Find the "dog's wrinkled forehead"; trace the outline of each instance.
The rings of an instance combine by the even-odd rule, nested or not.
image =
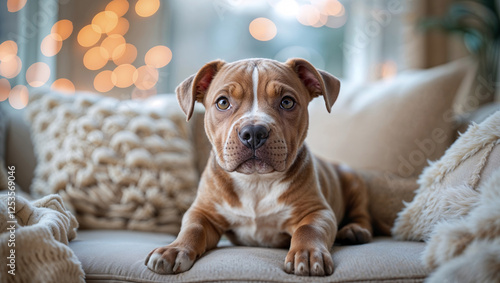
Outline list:
[[[243,88],[242,92],[250,92],[255,95],[256,95],[260,85],[267,82],[274,80],[282,81],[288,83],[293,83],[288,79],[295,77],[291,69],[279,62],[267,59],[247,59],[244,60],[228,63],[221,69],[215,77],[213,82],[214,90],[215,92],[219,88],[230,85],[232,83],[238,84]],[[239,93],[236,93],[237,99]]]

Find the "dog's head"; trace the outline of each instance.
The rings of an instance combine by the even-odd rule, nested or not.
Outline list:
[[[195,102],[203,103],[206,109],[205,116],[205,129],[214,151],[218,164],[225,170],[230,172],[235,171],[246,174],[280,172],[286,171],[293,163],[304,142],[308,126],[308,104],[314,98],[322,95],[329,112],[339,93],[340,83],[338,79],[326,72],[316,69],[304,59],[291,59],[284,63],[266,59],[250,59],[230,63],[219,60],[208,63],[195,74],[185,80],[176,89],[177,97],[181,107],[189,120],[193,112]]]

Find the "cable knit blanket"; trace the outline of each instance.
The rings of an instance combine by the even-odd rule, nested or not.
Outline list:
[[[75,218],[65,207],[60,196],[56,195],[49,195],[34,202],[30,202],[22,197],[15,195],[15,205],[13,195],[0,195],[0,255],[3,263],[6,258],[8,263],[0,265],[1,282],[84,282],[84,273],[78,259],[67,245],[69,241],[75,238],[78,224]]]

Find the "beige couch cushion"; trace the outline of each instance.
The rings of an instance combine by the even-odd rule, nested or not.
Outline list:
[[[403,177],[418,176],[429,160],[437,160],[454,140],[454,119],[452,109],[455,96],[463,78],[471,61],[467,58],[428,70],[405,72],[390,80],[353,88],[343,87],[337,101],[332,109],[331,114],[327,113],[322,102],[317,99],[310,104],[310,130],[306,141],[314,153],[328,160],[345,163],[355,168],[372,169],[394,173]]]
[[[198,178],[189,128],[174,96],[160,96],[141,101],[119,101],[115,99],[79,94],[73,97],[62,96],[54,93],[43,93],[32,96],[28,109],[28,117],[32,124],[32,137],[38,162],[31,190],[34,195],[38,196],[53,193],[60,193],[74,209],[81,228],[93,228],[151,230],[173,233],[177,233],[180,227],[181,217],[195,197]]]
[[[188,272],[176,275],[160,275],[148,270],[144,263],[147,254],[156,247],[167,244],[173,241],[174,237],[162,234],[128,231],[94,231],[79,231],[77,239],[71,242],[70,246],[82,263],[87,282],[194,282],[230,282],[234,281],[247,282],[387,282],[421,282],[429,272],[420,262],[420,255],[425,246],[423,243],[394,241],[389,238],[376,238],[372,243],[354,246],[334,246],[333,251],[333,258],[336,268],[333,275],[328,277],[299,277],[285,273],[283,265],[287,250],[283,249],[275,249],[231,246],[227,241],[221,241],[218,248],[201,257]]]

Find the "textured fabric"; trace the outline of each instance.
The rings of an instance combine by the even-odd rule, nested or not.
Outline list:
[[[430,234],[438,222],[458,219],[468,214],[479,200],[480,190],[478,189],[500,165],[500,111],[498,111],[480,124],[472,124],[466,132],[448,149],[443,157],[426,168],[418,180],[420,186],[415,197],[397,217],[392,234],[398,239],[411,240],[428,240]]]
[[[442,282],[445,278],[452,281],[459,280],[463,282],[500,282],[500,176],[500,166],[496,170],[480,188],[480,198],[477,205],[464,218],[437,223],[424,252],[423,258],[426,265],[432,268],[439,267],[430,278],[430,282]]]
[[[398,213],[404,208],[404,202],[410,202],[414,196],[414,192],[418,187],[417,178],[402,178],[395,174],[384,172],[363,170],[359,172],[367,185],[369,197],[369,210],[375,235],[379,235],[390,236],[393,225]]]
[[[427,160],[437,160],[454,140],[454,121],[452,108],[454,99],[461,82],[467,71],[468,60],[462,60],[428,70],[405,72],[390,80],[353,88],[341,88],[341,92],[329,115],[319,99],[313,100],[309,107],[310,117],[309,133],[306,141],[315,154],[332,161],[343,162],[355,168],[378,170],[397,174],[402,177],[418,176],[427,164]]]
[[[288,274],[282,269],[287,250],[283,249],[275,249],[231,246],[227,241],[221,241],[218,248],[209,252],[196,261],[190,271],[176,275],[160,275],[148,270],[144,263],[147,254],[154,248],[170,243],[174,238],[173,236],[151,233],[128,231],[80,231],[77,239],[71,242],[70,246],[81,261],[86,274],[86,282],[105,282],[116,281],[139,282],[229,282],[233,281],[248,282],[403,282],[422,282],[429,272],[420,262],[420,255],[425,246],[423,243],[394,241],[389,238],[375,238],[374,242],[368,244],[353,246],[334,246],[333,251],[333,258],[335,266],[334,275],[327,277],[300,277]]]
[[[119,101],[115,99],[80,94],[70,98],[53,94],[45,94],[32,97],[28,109],[28,117],[32,124],[32,137],[38,162],[31,190],[34,195],[45,195],[51,193],[60,193],[74,209],[77,218],[82,228],[93,228],[149,230],[177,233],[180,228],[181,217],[195,197],[198,178],[194,163],[193,148],[189,140],[190,132],[184,116],[173,96],[154,97],[143,101]]]
[[[65,207],[60,196],[50,195],[31,203],[20,196],[16,196],[15,211],[15,219],[10,218],[8,199],[9,195],[0,195],[0,252],[3,261],[12,254],[11,250],[14,250],[15,262],[12,262],[15,275],[9,274],[10,266],[4,263],[0,265],[0,273],[2,277],[2,282],[43,282],[84,282],[84,274],[79,261],[72,251],[68,246],[68,242],[75,238],[78,225],[75,218]],[[9,229],[11,225],[15,225],[15,230]],[[10,237],[13,230],[15,237]],[[16,221],[15,224],[7,221]],[[8,263],[12,263],[9,258]]]

